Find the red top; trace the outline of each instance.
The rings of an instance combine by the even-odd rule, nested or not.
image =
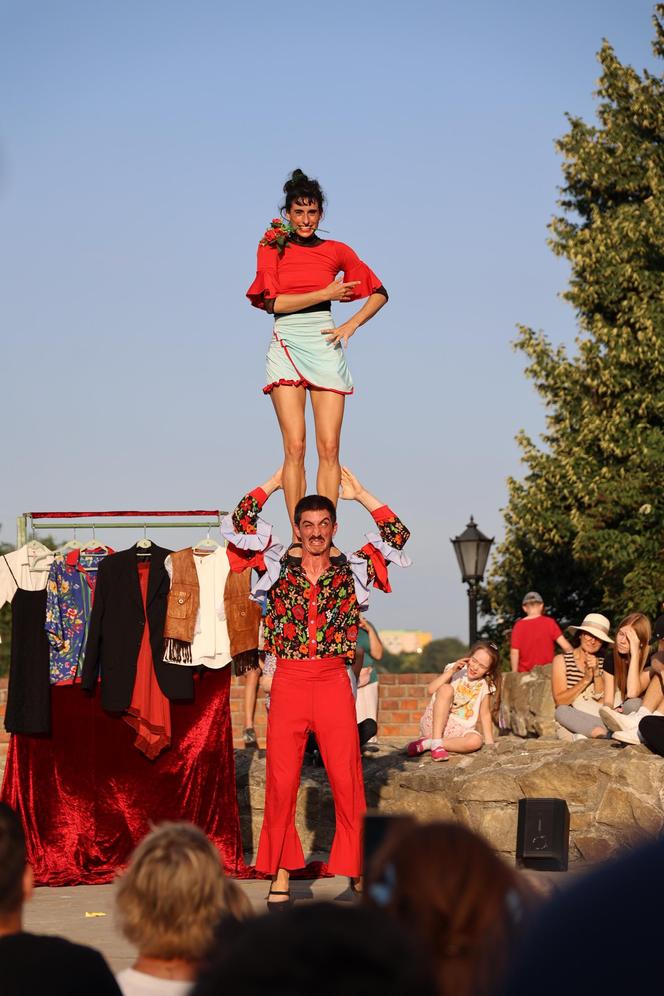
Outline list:
[[[265,297],[273,299],[280,294],[302,294],[314,292],[326,287],[334,280],[338,273],[343,272],[344,282],[359,280],[359,284],[354,290],[351,300],[363,299],[376,291],[382,286],[381,281],[347,244],[327,239],[316,246],[302,246],[289,242],[280,256],[276,248],[259,245],[257,255],[257,272],[254,280],[247,292],[247,296],[254,307],[265,309]]]
[[[523,618],[517,621],[512,629],[511,642],[511,648],[519,650],[518,672],[526,672],[536,666],[549,664],[553,659],[555,652],[555,640],[562,635],[561,629],[553,618],[543,615],[538,617]]]

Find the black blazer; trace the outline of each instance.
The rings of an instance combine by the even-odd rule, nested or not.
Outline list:
[[[145,617],[138,578],[137,561],[138,547],[133,547],[106,557],[99,566],[82,673],[82,688],[92,691],[101,672],[102,706],[109,711],[125,711],[130,704],[135,680],[137,659],[145,625]],[[164,662],[162,658],[163,634],[170,581],[163,562],[170,552],[152,543],[146,605],[155,673],[162,692],[170,699],[193,699],[193,673],[191,668]]]

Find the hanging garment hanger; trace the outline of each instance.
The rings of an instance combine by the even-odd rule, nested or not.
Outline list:
[[[50,568],[50,564],[40,567],[36,566],[38,562],[48,559],[51,561],[54,555],[53,551],[37,540],[33,537],[26,545],[26,561],[23,563],[28,566],[30,573],[47,573]]]
[[[147,536],[147,525],[144,523],[144,531],[143,538],[138,540],[136,546],[138,550],[138,555],[142,557],[151,557],[151,551],[152,541]]]
[[[77,539],[77,527],[73,527],[73,531],[74,535],[72,539],[68,540],[60,546],[53,552],[55,556],[61,556],[72,550],[79,550],[83,548],[83,542]],[[41,557],[36,559],[39,560],[43,558]]]
[[[101,551],[110,552],[110,547],[106,544],[96,539],[96,528],[94,524],[92,526],[92,536],[89,540],[82,544],[78,544],[78,549],[82,552]]]
[[[194,553],[200,553],[207,555],[220,547],[220,544],[210,536],[211,527],[209,526],[206,537],[196,544],[193,548]]]

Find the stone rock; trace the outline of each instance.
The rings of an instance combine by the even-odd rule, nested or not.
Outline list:
[[[546,761],[535,766],[520,777],[519,782],[523,794],[527,797],[551,797],[565,799],[568,804],[581,804],[593,806],[598,800],[599,787],[597,771],[593,766],[580,761],[576,764],[566,758],[559,761]]]
[[[517,809],[516,805],[491,808],[472,805],[470,809],[470,819],[472,828],[486,837],[490,844],[497,850],[505,853],[514,854],[517,828]]]
[[[490,770],[473,778],[458,778],[457,796],[461,801],[500,802],[515,802],[522,797],[523,793],[514,777],[494,770]]]
[[[523,738],[511,735],[501,737],[496,747],[453,759],[443,764],[432,762],[427,754],[415,761],[406,759],[403,742],[395,741],[381,743],[381,751],[363,759],[367,804],[381,813],[407,813],[420,820],[457,820],[484,834],[497,851],[513,857],[515,853],[518,800],[523,797],[553,797],[566,799],[570,810],[570,861],[584,863],[603,859],[642,838],[660,833],[664,824],[664,766],[661,759],[638,747],[616,748],[608,741],[582,741],[570,744],[551,738]],[[334,830],[334,809],[325,769],[305,768],[298,797],[296,824],[306,853],[320,854],[329,850]],[[237,752],[237,788],[244,848],[255,851],[262,822],[265,792],[265,758],[261,751],[247,759],[241,751]]]
[[[598,823],[622,829],[635,839],[644,836],[655,835],[660,832],[664,819],[661,809],[657,808],[648,800],[617,784],[610,784],[604,794],[596,815],[596,819]]]
[[[608,859],[618,852],[618,844],[605,836],[592,834],[576,834],[574,837],[574,843],[584,861],[589,862],[596,862]]]
[[[555,736],[554,702],[551,692],[551,664],[525,673],[515,673],[511,672],[503,674],[500,710],[500,721],[501,727],[520,737],[547,736]]]

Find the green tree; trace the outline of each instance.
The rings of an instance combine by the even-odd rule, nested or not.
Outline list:
[[[455,637],[446,637],[433,640],[424,647],[420,658],[421,664],[420,671],[425,672],[442,672],[447,664],[458,659],[467,652],[467,645]]]
[[[528,359],[527,371],[548,411],[542,447],[523,432],[517,436],[526,469],[524,480],[508,480],[509,497],[505,515],[506,533],[484,595],[482,610],[493,615],[488,631],[503,632],[519,614],[519,602],[525,590],[538,589],[563,623],[594,609],[605,611],[613,620],[632,608],[656,614],[664,597],[664,283],[664,77],[622,64],[606,40],[598,55],[601,66],[596,125],[568,115],[569,131],[556,143],[563,159],[562,213],[552,220],[550,244],[555,254],[569,261],[572,276],[564,296],[576,311],[579,332],[574,356],[551,344],[544,334],[521,326],[515,345]],[[664,4],[655,5],[653,53],[664,59]]]
[[[445,665],[458,658],[467,651],[467,646],[455,637],[444,637],[432,641],[424,647],[421,653],[409,653],[393,654],[385,650],[382,658],[377,664],[377,670],[381,672],[394,673],[416,672],[427,673],[442,671]]]

